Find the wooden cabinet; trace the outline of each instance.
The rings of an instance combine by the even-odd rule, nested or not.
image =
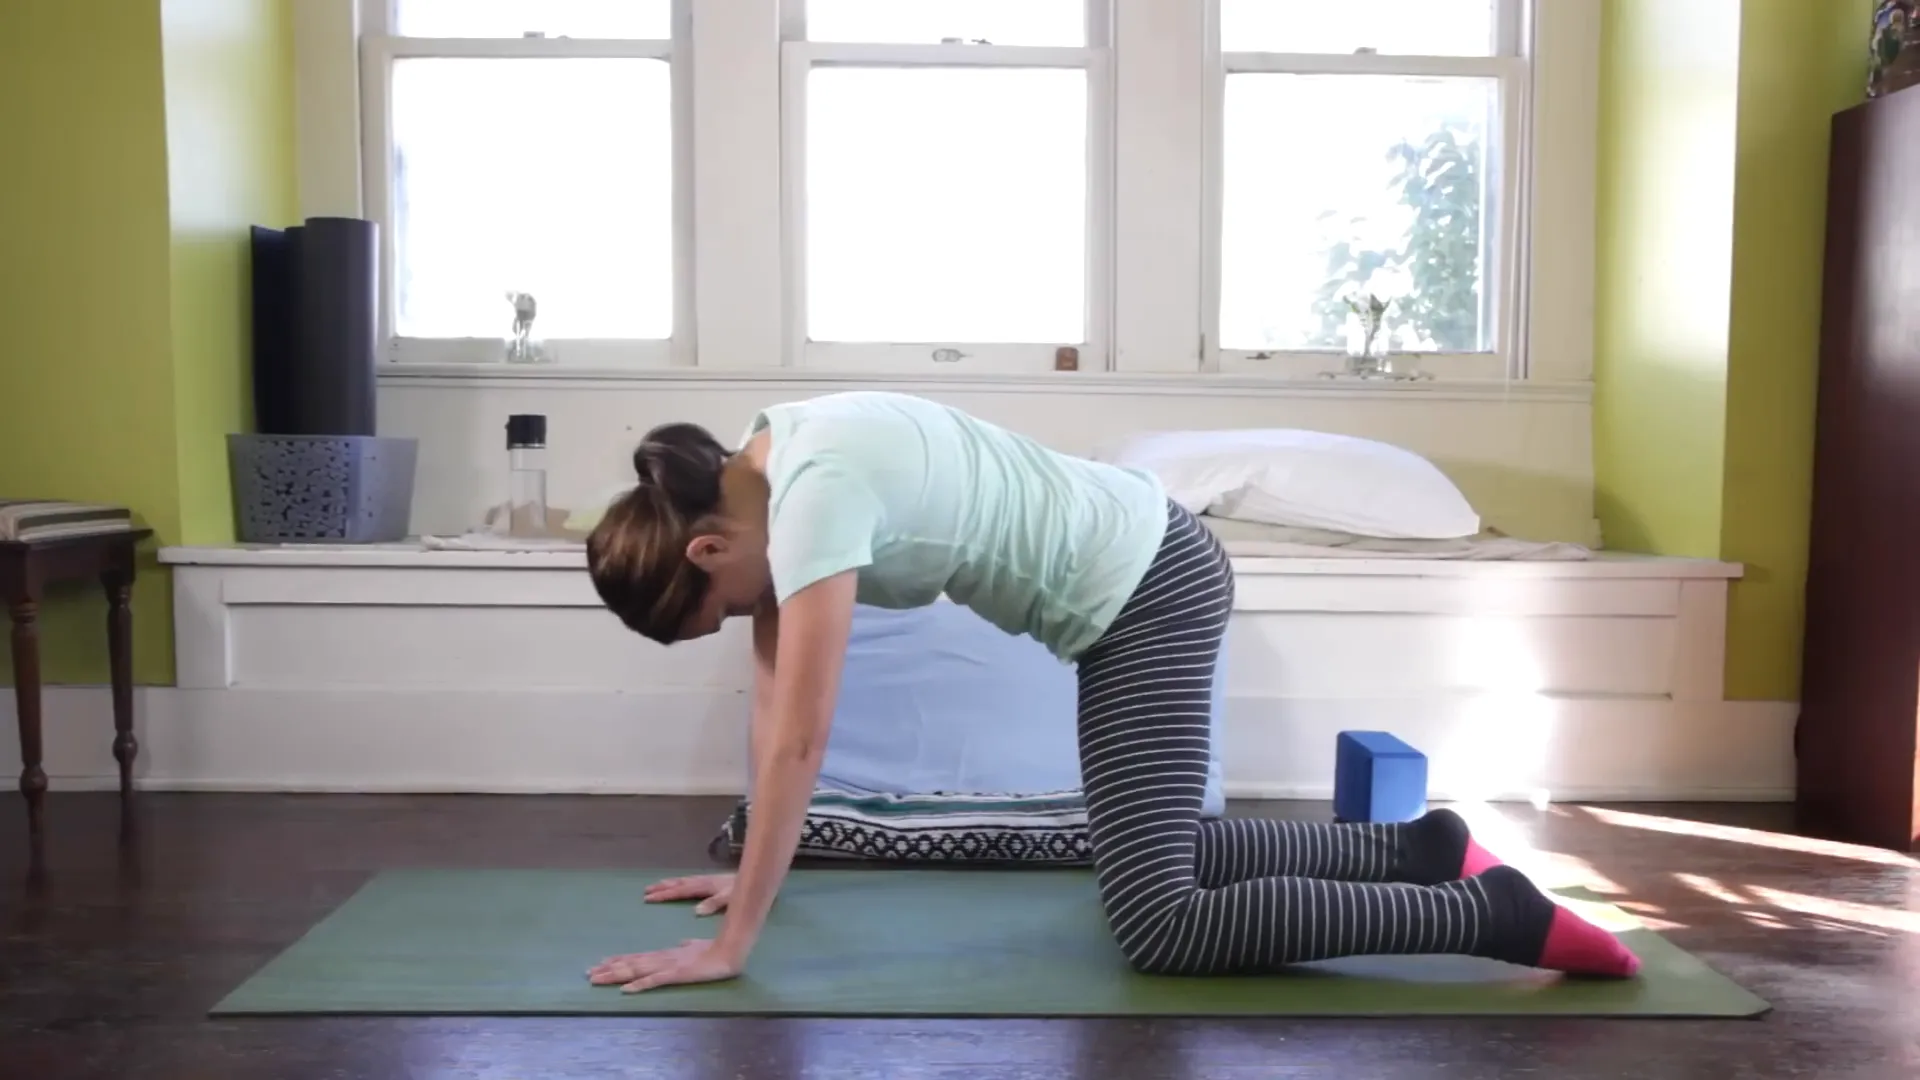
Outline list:
[[[1920,87],[1877,98],[1837,115],[1833,120],[1801,712],[1796,731],[1799,827],[1814,835],[1906,851],[1920,838],[1920,784],[1916,784],[1916,734],[1920,729]]]

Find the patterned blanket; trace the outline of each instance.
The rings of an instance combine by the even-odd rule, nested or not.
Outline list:
[[[1021,794],[933,793],[906,795],[854,791],[822,786],[815,789],[803,826],[797,854],[802,857],[904,862],[1042,863],[1056,865],[1090,865],[1084,797],[1080,791]],[[750,803],[742,799],[708,848],[712,857],[723,862],[737,861],[744,845],[750,816]]]

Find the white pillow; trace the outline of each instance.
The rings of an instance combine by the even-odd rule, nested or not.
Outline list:
[[[1480,517],[1457,487],[1427,459],[1400,447],[1364,438],[1298,429],[1243,429],[1239,430],[1155,432],[1126,438],[1096,453],[1096,459],[1156,474],[1173,500],[1192,512],[1275,525],[1328,530],[1382,539],[1449,539],[1476,535],[1482,527]]]

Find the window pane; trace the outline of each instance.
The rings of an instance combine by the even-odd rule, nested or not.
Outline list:
[[[513,323],[506,291],[528,291],[539,305],[534,328],[537,337],[670,338],[673,304],[672,149],[669,64],[647,59],[432,59],[403,59],[394,64],[392,103],[394,152],[397,334],[418,337],[507,336]]]
[[[1372,293],[1395,304],[1387,319],[1395,348],[1422,351],[1480,351],[1491,345],[1483,316],[1484,238],[1494,215],[1489,182],[1489,133],[1498,131],[1496,80],[1337,75],[1236,74],[1227,79],[1224,107],[1221,345],[1238,349],[1345,348],[1348,296]]]
[[[404,36],[447,37],[520,37],[534,32],[548,37],[666,39],[671,37],[670,0],[397,0],[397,34]]]
[[[1351,53],[1368,48],[1383,54],[1474,56],[1493,55],[1496,35],[1495,0],[1221,0],[1221,49],[1228,52]]]
[[[827,68],[811,72],[807,92],[806,175],[808,332],[813,341],[882,342],[1076,343],[1084,340],[1087,86],[1084,71],[1027,69]]]
[[[1083,46],[1086,38],[1084,0],[805,0],[807,38],[816,41],[874,43],[937,43],[949,38],[1013,46]]]

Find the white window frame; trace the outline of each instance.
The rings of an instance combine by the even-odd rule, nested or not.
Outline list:
[[[1511,206],[1504,369],[1460,369],[1449,356],[1427,359],[1437,378],[1424,384],[1331,382],[1319,376],[1338,356],[1316,353],[1293,369],[1218,351],[1219,107],[1227,61],[1217,48],[1217,0],[1095,0],[1109,25],[1093,26],[1089,146],[1105,156],[1092,172],[1088,297],[1094,312],[1077,373],[1033,370],[1031,355],[997,368],[979,349],[955,363],[932,362],[930,346],[825,358],[832,366],[805,363],[792,288],[801,254],[786,235],[794,194],[783,178],[783,146],[798,103],[782,98],[786,21],[799,12],[777,0],[675,0],[672,43],[675,140],[675,329],[672,344],[609,342],[600,353],[564,347],[557,365],[501,364],[498,340],[383,344],[386,375],[489,379],[516,376],[703,383],[709,380],[1019,389],[1039,385],[1230,394],[1359,394],[1424,390],[1502,400],[1531,381],[1541,393],[1585,392],[1592,379],[1601,0],[1506,0],[1520,19],[1521,107],[1509,110],[1504,164],[1522,194]],[[385,44],[389,0],[301,0],[294,7],[296,149],[300,216],[359,215],[387,225],[386,66],[400,49],[428,49],[425,39]],[[525,55],[588,46],[582,42],[485,39],[455,43],[486,55]],[[382,253],[381,333],[391,329],[391,248]]]
[[[1220,342],[1224,169],[1223,105],[1227,78],[1244,73],[1474,77],[1496,79],[1499,110],[1499,152],[1491,162],[1498,181],[1489,188],[1498,212],[1488,217],[1495,231],[1485,244],[1489,264],[1482,267],[1482,292],[1494,344],[1488,352],[1420,353],[1419,370],[1433,378],[1451,380],[1503,380],[1526,378],[1528,364],[1530,230],[1534,156],[1531,136],[1535,47],[1534,25],[1537,0],[1495,0],[1495,38],[1491,56],[1232,52],[1222,51],[1219,0],[1206,0],[1206,58],[1202,296],[1202,371],[1308,380],[1341,371],[1346,358],[1342,350],[1255,350],[1223,348]]]
[[[806,39],[805,0],[781,0],[782,254],[785,325],[783,363],[789,367],[847,374],[1018,374],[1056,371],[1056,355],[1063,346],[1078,350],[1077,372],[1107,370],[1111,364],[1114,170],[1113,129],[1112,0],[1086,0],[1086,39],[1083,47],[814,42]],[[960,341],[889,343],[814,341],[807,334],[806,228],[805,223],[806,87],[810,70],[831,66],[878,67],[986,67],[1084,70],[1087,74],[1087,177],[1084,306],[1085,341],[1033,343],[979,343]]]
[[[356,0],[360,5],[359,53],[362,195],[365,215],[381,224],[378,327],[385,361],[397,368],[489,364],[502,367],[509,320],[503,300],[502,332],[498,336],[463,338],[405,338],[395,335],[393,321],[397,303],[391,127],[392,70],[395,60],[422,57],[514,59],[575,57],[657,59],[669,62],[672,100],[673,331],[668,339],[597,339],[540,337],[553,359],[535,370],[578,369],[613,372],[691,366],[695,361],[693,277],[694,258],[692,179],[692,67],[689,53],[691,18],[690,0],[672,0],[670,39],[542,38],[449,38],[403,37],[395,34],[396,0]]]

